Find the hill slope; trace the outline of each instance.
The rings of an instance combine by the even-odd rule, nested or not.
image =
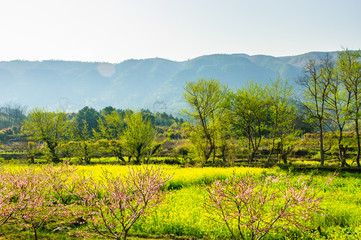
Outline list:
[[[0,95],[0,104],[7,102],[14,102],[31,107],[47,107],[51,109],[61,109],[69,111],[79,110],[86,105],[99,109],[110,105],[117,108],[129,108],[134,109],[147,108],[153,111],[177,112],[185,105],[181,97],[186,81],[192,81],[202,78],[213,78],[218,79],[232,88],[242,87],[249,80],[263,83],[276,78],[279,73],[282,78],[287,78],[293,83],[302,73],[302,67],[309,58],[321,58],[327,54],[319,51],[296,56],[284,57],[276,57],[260,55],[252,56],[241,54],[224,55],[220,54],[203,56],[183,62],[176,62],[158,58],[141,60],[128,60],[118,64],[65,61],[20,61],[0,62],[0,81],[2,93]],[[333,58],[337,58],[337,52],[330,52],[329,55]]]

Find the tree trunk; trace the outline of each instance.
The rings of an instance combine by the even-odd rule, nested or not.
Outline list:
[[[213,143],[213,151],[212,164],[216,163],[215,162],[216,152],[216,148]]]
[[[85,144],[84,147],[84,159],[86,164],[90,164],[90,158],[91,160],[89,153],[87,144]]]
[[[355,121],[355,128],[357,140],[357,154],[356,159],[357,167],[360,167],[360,159],[361,151],[360,136],[358,122],[358,118],[356,118]]]
[[[281,156],[281,160],[282,159],[284,164],[288,164],[287,159],[287,154],[282,154]]]
[[[254,159],[256,154],[256,150],[252,150],[250,155],[249,156],[249,160],[248,164],[252,164],[252,163]]]
[[[38,240],[37,231],[36,227],[33,225],[34,235],[34,239],[37,240]]]
[[[204,162],[206,163],[211,156],[215,148],[213,144],[212,143],[211,139],[209,137],[205,138],[207,139],[209,145],[209,149],[207,152],[207,145],[203,151],[204,153]],[[214,155],[212,161],[214,164]]]
[[[320,162],[321,166],[324,166],[324,144],[323,139],[324,141],[323,134],[322,124],[320,121],[319,125],[320,133],[320,159],[321,157]]]
[[[116,157],[117,157],[119,162],[121,161],[125,162],[125,160],[123,156],[122,151],[121,149],[114,149],[114,151],[113,152]]]
[[[227,146],[226,144],[222,144],[221,149],[222,159],[224,164],[226,164],[227,160],[227,155],[226,150],[227,152]]]
[[[343,133],[341,128],[340,130],[339,136],[338,138],[339,154],[339,159],[341,163],[341,167],[344,167],[349,166],[346,161],[346,157],[347,147],[345,147],[342,143],[341,145],[343,138]]]
[[[274,153],[275,143],[275,139],[273,139],[272,144],[272,145],[269,155],[267,159],[267,162],[270,162],[272,154]]]
[[[30,158],[30,162],[33,164],[35,164],[35,159],[34,155],[31,155]]]
[[[59,157],[57,156],[55,148],[56,148],[56,144],[50,143],[52,142],[47,142],[47,145],[49,149],[51,156],[52,159],[51,159],[53,163],[59,163],[60,161]]]
[[[210,158],[212,151],[204,151],[204,162],[206,163],[209,158]]]
[[[346,147],[341,144],[339,144],[339,154],[340,158],[339,156],[341,163],[341,167],[346,167],[346,166],[348,167],[349,166],[346,161],[346,157],[347,147]]]
[[[285,151],[282,147],[281,154],[281,159],[282,159],[284,164],[288,164],[287,159],[288,159],[288,155],[290,152],[288,147],[287,151]]]
[[[206,151],[206,148],[204,152],[205,152],[205,159],[204,159],[206,163],[211,156],[215,149],[215,147],[211,137],[210,134],[206,134],[206,138],[210,147],[209,151]],[[214,160],[215,156],[213,156],[212,163],[214,163]]]
[[[136,154],[135,158],[136,158],[135,162],[136,164],[140,164],[141,159],[142,155],[141,157],[142,146],[144,146],[142,144],[138,146],[136,150],[137,151]]]
[[[127,239],[128,231],[126,230],[123,235],[123,240],[126,240]]]
[[[288,164],[287,159],[288,159],[288,155],[292,150],[294,148],[290,147],[287,147],[287,150],[284,149],[284,146],[282,142],[280,142],[279,147],[279,151],[284,164]]]

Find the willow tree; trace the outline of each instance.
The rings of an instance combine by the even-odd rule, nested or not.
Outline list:
[[[60,161],[57,151],[59,144],[68,136],[69,132],[69,123],[67,120],[67,115],[63,112],[52,112],[45,110],[34,108],[29,114],[27,119],[22,126],[22,130],[23,134],[27,135],[29,139],[43,142],[48,149],[50,154],[51,160],[55,163]]]
[[[219,132],[222,128],[222,118],[225,117],[225,112],[226,106],[225,102],[228,96],[228,88],[217,80],[211,79],[212,80],[200,79],[198,81],[186,82],[185,92],[183,94],[184,99],[188,103],[189,107],[188,109],[184,109],[184,114],[191,120],[190,129],[191,131],[190,138],[195,148],[197,153],[204,163],[213,155],[212,161],[214,162],[216,156],[217,140],[217,136],[220,136]]]

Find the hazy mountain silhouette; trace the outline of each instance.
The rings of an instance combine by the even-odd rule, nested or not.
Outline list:
[[[298,76],[302,75],[302,68],[308,59],[317,59],[322,58],[327,54],[336,60],[338,52],[312,52],[300,55],[285,57],[276,57],[260,55],[251,56],[244,54],[235,54],[227,55],[219,54],[203,56],[182,62],[177,62],[158,58],[141,60],[128,60],[118,64],[65,61],[18,61],[0,62],[0,82],[1,86],[0,103],[11,102],[18,103],[30,107],[46,107],[50,109],[61,109],[71,111],[76,111],[87,105],[99,109],[108,106],[119,108],[129,108],[134,109],[147,108],[153,111],[177,112],[185,105],[182,99],[182,94],[186,81],[194,81],[200,78],[218,79],[232,88],[242,87],[250,80],[262,83],[275,79],[279,75],[283,78],[288,78],[291,83],[295,82]]]

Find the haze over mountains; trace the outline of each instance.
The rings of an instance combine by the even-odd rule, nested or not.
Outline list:
[[[232,88],[242,87],[250,80],[263,83],[277,78],[278,74],[283,78],[288,78],[291,83],[295,83],[298,76],[302,75],[302,68],[308,59],[319,59],[329,54],[333,59],[337,59],[337,52],[313,52],[300,55],[287,57],[276,57],[260,55],[251,56],[244,54],[235,54],[227,55],[219,54],[203,56],[181,62],[172,61],[158,58],[139,60],[128,60],[118,64],[65,61],[20,61],[0,62],[0,81],[1,87],[0,104],[10,102],[25,105],[29,108],[38,107],[46,107],[52,110],[59,109],[70,111],[76,111],[86,106],[93,107],[99,110],[107,106],[124,109],[129,108],[134,110],[142,108],[162,112],[176,113],[185,106],[182,96],[186,81],[193,81],[201,78],[218,79]]]

